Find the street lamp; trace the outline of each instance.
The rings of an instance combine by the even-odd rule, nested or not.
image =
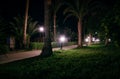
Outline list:
[[[40,32],[44,32],[44,27],[40,27],[39,30]]]
[[[39,27],[39,30],[42,34],[44,32],[44,27]],[[43,36],[42,35],[40,36],[43,37],[42,40],[43,42],[44,38],[44,33]]]
[[[59,39],[60,45],[60,49],[62,49],[62,45],[66,40],[66,38],[63,34],[62,37],[61,35]]]

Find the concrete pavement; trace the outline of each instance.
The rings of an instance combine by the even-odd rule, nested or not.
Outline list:
[[[41,54],[41,50],[32,50],[34,51],[30,51],[22,52],[14,53],[2,55],[0,55],[0,64],[8,63],[11,62],[24,59],[37,56]],[[63,50],[67,50],[72,49],[78,46],[76,45],[72,45],[70,46],[65,46],[61,49]],[[55,50],[60,50],[60,48],[53,48],[53,52]]]

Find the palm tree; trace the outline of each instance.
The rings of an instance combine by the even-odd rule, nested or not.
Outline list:
[[[22,40],[23,38],[23,29],[22,28],[24,27],[22,27],[24,24],[24,17],[18,16],[16,18],[15,16],[13,22],[10,22],[10,29],[12,30],[10,30],[12,34],[11,35],[15,37],[17,43],[16,43],[18,46],[18,48],[22,48],[23,44]],[[35,34],[35,33],[39,31],[36,29],[38,29],[37,25],[38,27],[38,22],[33,20],[31,17],[28,17],[28,21],[26,35],[26,46],[29,46],[31,36]]]
[[[7,27],[5,27],[5,23],[3,18],[4,17],[0,16],[0,36],[3,36],[5,33],[5,31]]]
[[[18,48],[22,48],[22,44],[23,44],[21,40],[23,39],[23,28],[22,30],[23,26],[22,28],[23,24],[24,26],[23,22],[24,24],[23,17],[17,16],[19,17],[14,17],[13,22],[10,22],[10,27],[11,35],[15,37],[16,43],[15,43],[17,47]]]
[[[52,55],[53,51],[52,50],[51,42],[50,33],[50,22],[49,24],[50,18],[50,10],[51,0],[44,0],[44,12],[45,10],[44,15],[44,20],[45,32],[45,36],[44,45],[40,56],[42,57],[46,57]]]
[[[0,43],[1,45],[6,43],[6,39],[9,35],[9,31],[8,22],[7,24],[5,20],[0,14]]]
[[[56,15],[61,6],[64,5],[59,1],[61,0],[53,0],[52,8],[53,10],[53,21],[54,33],[54,41],[56,41],[56,21],[57,15]]]
[[[29,0],[27,0],[26,4],[25,17],[23,30],[23,40],[24,48],[26,48],[26,37],[27,25],[28,13],[29,4]]]
[[[38,26],[38,21],[34,21],[31,17],[28,17],[28,21],[27,32],[27,42],[28,48],[31,41],[30,38],[31,40],[31,35],[32,37],[35,33],[39,33]]]
[[[82,47],[82,24],[83,18],[88,12],[89,11],[88,8],[90,5],[91,0],[75,0],[74,3],[73,1],[71,5],[69,2],[68,6],[69,4],[69,7],[65,9],[64,14],[68,14],[67,15],[65,19],[65,21],[68,17],[73,16],[77,18],[78,22],[77,22],[78,36],[78,47]]]

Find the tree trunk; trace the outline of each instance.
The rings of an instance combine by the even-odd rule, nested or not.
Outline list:
[[[105,40],[105,46],[108,46],[108,37],[106,35]]]
[[[82,23],[80,18],[78,21],[78,47],[82,47]]]
[[[29,0],[27,0],[26,4],[25,17],[24,25],[23,32],[23,43],[25,49],[26,47],[26,42],[27,44],[26,39],[27,41],[26,37],[27,39],[26,34],[27,26],[28,14],[29,2]]]
[[[31,42],[30,38],[31,38],[28,34],[27,37],[27,41],[26,45],[27,43],[26,48],[29,48],[30,46],[30,40]]]
[[[44,15],[44,19],[45,31],[45,36],[44,45],[42,49],[41,55],[39,56],[43,57],[47,57],[51,55],[52,55],[53,52],[52,51],[51,41],[50,34],[50,28],[49,24],[50,26],[49,20],[50,22],[50,9],[49,9],[51,4],[51,0],[44,0],[44,11],[45,11]]]
[[[55,13],[53,19],[54,17],[54,40],[56,43],[56,15]]]
[[[92,35],[93,34],[89,33],[89,38],[88,45],[91,45],[92,41]]]

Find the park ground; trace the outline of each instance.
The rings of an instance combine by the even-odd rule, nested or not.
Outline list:
[[[21,50],[17,51],[12,51],[12,52],[1,55],[0,56],[0,64],[8,63],[11,62],[24,59],[33,57],[38,56],[41,54],[41,49],[37,50],[33,50],[27,51],[23,50],[19,51]],[[53,48],[53,51],[58,50],[67,50],[72,49],[77,47],[77,45],[71,45],[69,46],[63,46],[62,49],[59,47]]]
[[[106,47],[103,45],[94,45],[90,46],[81,48],[77,48],[66,50],[58,50],[54,51],[53,55],[49,57],[45,58],[40,58],[39,56],[21,60],[9,63],[3,64],[0,65],[0,79],[120,79],[120,75],[119,77],[120,71],[120,49],[112,46]]]

